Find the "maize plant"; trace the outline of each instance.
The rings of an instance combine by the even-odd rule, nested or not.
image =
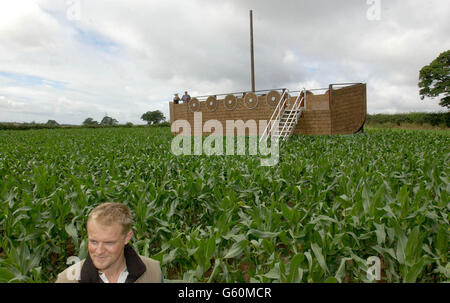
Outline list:
[[[77,256],[82,259],[87,256],[86,223],[88,214],[98,204],[109,201],[126,203],[134,213],[134,236],[131,243],[140,254],[160,260],[166,281],[207,282],[282,282],[286,283],[313,282],[449,282],[449,207],[450,132],[380,130],[372,129],[364,134],[349,136],[295,136],[280,145],[279,163],[271,167],[261,167],[259,155],[211,156],[204,155],[176,156],[171,152],[171,141],[174,137],[168,128],[120,128],[115,129],[86,129],[11,131],[0,131],[0,282],[53,282],[59,272],[66,269],[68,257]],[[369,275],[371,258],[378,260],[379,277],[375,280]]]

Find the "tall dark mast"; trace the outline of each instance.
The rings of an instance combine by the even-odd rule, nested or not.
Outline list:
[[[254,68],[254,56],[253,37],[253,23],[252,10],[250,10],[250,39],[251,57],[251,76],[252,92],[255,92],[255,85]]]

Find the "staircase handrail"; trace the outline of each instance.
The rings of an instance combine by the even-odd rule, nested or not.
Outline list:
[[[261,142],[271,134],[275,125],[274,121],[278,121],[278,127],[279,125],[280,118],[284,113],[285,108],[284,107],[288,99],[289,98],[284,98],[285,94],[289,95],[289,90],[285,89],[282,94],[280,100],[277,105],[273,112],[273,113],[261,136],[260,141]],[[274,117],[277,112],[276,119],[274,119]],[[268,131],[269,126],[270,126],[270,130]],[[283,109],[283,113],[281,112]],[[267,131],[267,136],[266,134]]]
[[[293,129],[290,128],[293,126],[294,122],[293,118],[295,117],[295,123],[299,122],[298,121],[298,114],[297,112],[302,106],[306,97],[306,89],[304,89],[302,94],[301,92],[299,95],[296,99],[292,107],[286,120],[281,131],[281,134],[283,134],[285,130],[290,132],[289,135],[291,134]],[[281,135],[286,139],[287,135]]]

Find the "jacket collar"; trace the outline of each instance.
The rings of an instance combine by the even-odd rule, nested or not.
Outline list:
[[[126,283],[132,283],[136,281],[146,270],[146,266],[131,245],[127,244],[124,248],[124,255],[128,272]],[[82,267],[80,275],[80,283],[104,283],[100,277],[97,269],[94,265],[89,253]]]

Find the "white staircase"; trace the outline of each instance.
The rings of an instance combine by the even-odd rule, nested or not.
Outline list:
[[[296,126],[301,115],[304,110],[304,107],[302,107],[298,109],[291,109],[293,110],[287,109],[285,110],[281,118],[279,123],[278,134],[275,135],[277,135],[285,140],[287,137],[291,136]]]
[[[279,140],[287,140],[292,134],[294,130],[297,125],[302,113],[305,109],[304,105],[306,93],[304,89],[302,94],[301,92],[293,104],[289,104],[290,97],[288,89],[283,93],[277,106],[274,111],[270,120],[267,126],[262,134],[260,138],[260,142],[261,142],[271,136]]]

